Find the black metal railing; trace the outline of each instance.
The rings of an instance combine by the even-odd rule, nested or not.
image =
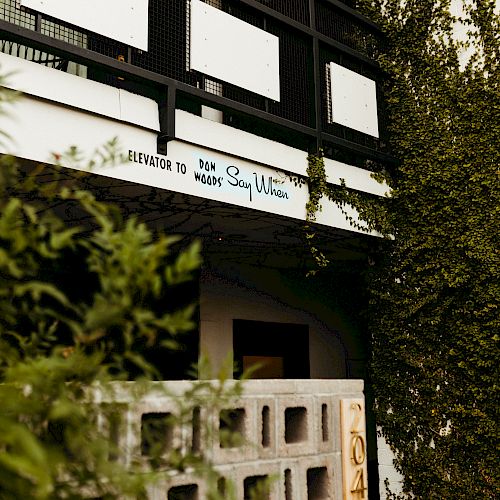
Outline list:
[[[280,69],[281,97],[277,102],[225,82],[217,81],[189,68],[189,3],[185,0],[149,0],[149,51],[143,51],[24,8],[15,0],[0,0],[1,51],[64,71],[157,98],[161,106],[178,107],[195,110],[203,103],[223,110],[225,123],[288,143],[320,147],[324,141],[363,157],[391,161],[387,145],[386,127],[381,83],[383,76],[375,60],[383,45],[383,37],[371,22],[337,0],[204,0],[209,4],[275,35],[280,38]],[[378,88],[380,140],[330,121],[329,113],[329,95],[326,67],[331,60],[375,80]],[[175,133],[169,120],[165,118],[163,136],[168,140]],[[162,113],[162,117],[172,116],[172,110]]]

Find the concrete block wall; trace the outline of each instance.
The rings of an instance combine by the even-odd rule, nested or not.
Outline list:
[[[209,427],[201,426],[205,431],[195,430],[191,419],[164,428],[162,449],[166,457],[170,448],[180,449],[182,454],[189,451],[197,439],[205,456],[210,459],[222,477],[234,484],[237,500],[247,500],[249,487],[266,477],[272,480],[268,500],[326,500],[343,498],[340,423],[340,399],[363,398],[363,382],[359,380],[336,380],[252,380],[244,382],[242,395],[232,401],[217,408],[200,407],[199,417]],[[177,401],[196,382],[174,381],[157,383],[135,400],[130,397],[131,383],[116,384],[113,400],[128,406],[119,436],[119,445],[128,460],[148,462],[147,452],[144,448],[144,422],[152,418],[169,416],[178,411]],[[206,486],[201,478],[188,471],[181,473],[166,473],[160,482],[149,489],[150,500],[166,500],[181,498],[185,500],[205,500]],[[241,430],[244,439],[240,443],[220,444],[221,411],[229,411],[231,428]],[[200,432],[205,433],[202,438],[194,436]]]

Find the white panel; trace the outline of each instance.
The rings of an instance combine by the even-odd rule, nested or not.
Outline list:
[[[83,28],[143,50],[148,50],[148,0],[21,0],[21,5]]]
[[[13,89],[49,100],[73,106],[114,118],[119,119],[120,114],[119,97],[118,89],[57,70],[16,57],[0,53],[0,62],[2,66],[2,72],[9,73],[6,86]]]
[[[199,0],[191,0],[190,66],[193,69],[277,101],[280,101],[279,67],[279,38],[204,3]]]
[[[144,127],[159,131],[159,120],[158,105],[154,100],[106,85],[69,74],[9,55],[0,53],[0,64],[3,74],[9,74],[5,86],[31,95],[91,112]]]
[[[332,159],[324,158],[327,181],[332,184],[342,185],[342,179],[345,183],[346,187],[379,196],[386,196],[390,194],[390,189],[386,182],[379,182],[372,177],[372,172],[364,169],[347,164]]]
[[[119,90],[120,102],[120,120],[158,131],[160,130],[159,123],[159,112],[158,103],[153,100],[121,89]]]
[[[332,121],[378,138],[379,137],[378,126],[377,109],[376,86],[374,81],[348,69],[334,63],[330,63],[331,94],[332,112]]]

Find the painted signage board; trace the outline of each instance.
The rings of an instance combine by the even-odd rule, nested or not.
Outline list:
[[[306,213],[306,206],[309,196],[307,184],[300,177],[275,169],[201,147],[179,141],[171,141],[168,147],[168,157],[157,155],[153,149],[140,149],[128,147],[126,153],[128,162],[97,172],[117,178],[161,188],[279,215],[304,220]],[[339,208],[327,200],[322,200],[323,207],[317,218],[317,222],[330,226],[355,231]],[[356,219],[357,213],[348,207],[343,207]]]
[[[148,50],[148,8],[149,0],[21,0],[21,5],[53,17],[126,44],[144,50]]]
[[[223,81],[230,83],[277,101],[280,100],[279,58],[279,38],[199,0],[191,0],[190,37],[190,68]]]
[[[29,160],[54,162],[53,153],[61,154],[74,144],[78,145],[83,158],[89,157],[108,140],[117,137],[125,161],[113,166],[94,168],[92,173],[167,190],[195,196],[302,220],[306,218],[306,204],[309,197],[308,188],[302,177],[280,170],[287,165],[276,160],[276,169],[197,145],[175,140],[168,143],[168,156],[156,155],[157,134],[149,130],[44,101],[25,96],[15,104],[15,117],[0,116],[0,129],[8,130],[12,140],[9,148],[2,147],[0,152],[8,152]],[[343,211],[357,221],[357,213],[352,207],[344,206],[342,210],[333,203],[323,199],[321,212],[317,214],[317,223],[359,233],[359,228],[351,226]],[[304,162],[308,161],[304,151]]]
[[[126,149],[128,163],[114,168],[114,175],[123,176],[141,183],[145,182],[172,190],[267,212],[301,218],[307,197],[307,187],[301,185],[299,179],[291,177],[282,172],[203,148],[180,142],[169,143],[169,153],[166,157],[157,155],[153,152],[145,150]]]
[[[378,138],[379,138],[377,108],[376,85],[373,80],[332,62],[330,66],[331,104],[331,116],[332,122],[340,124]]]
[[[341,399],[340,404],[341,436],[342,464],[343,476],[343,500],[368,500],[367,456],[367,451],[365,415],[365,404],[363,399]]]

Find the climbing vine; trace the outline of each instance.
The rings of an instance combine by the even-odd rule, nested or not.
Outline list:
[[[376,412],[383,434],[395,453],[395,466],[404,476],[402,493],[388,493],[390,498],[453,499],[500,498],[498,467],[499,431],[498,349],[500,280],[500,191],[498,187],[498,166],[500,162],[500,18],[494,1],[472,0],[464,4],[461,12],[445,0],[367,0],[363,3],[368,14],[384,29],[387,45],[379,59],[388,76],[385,95],[391,119],[391,140],[393,152],[401,162],[394,179],[390,210],[386,213],[396,236],[375,259],[370,281],[371,295],[372,376],[376,398]],[[462,24],[462,39],[455,29]]]
[[[313,222],[325,196],[340,206],[354,205],[371,230],[378,226],[395,237],[379,245],[382,251],[370,256],[376,264],[369,269],[370,297],[371,373],[376,399],[376,412],[381,431],[395,454],[395,468],[404,476],[401,491],[392,491],[388,484],[388,499],[462,500],[500,498],[500,484],[498,472],[499,371],[500,223],[500,193],[498,180],[500,159],[500,16],[494,0],[472,0],[465,2],[446,0],[360,0],[365,13],[382,27],[386,42],[378,57],[386,76],[385,97],[390,117],[391,148],[400,163],[393,176],[391,197],[380,207],[360,194],[327,184],[322,156],[309,156],[310,198],[307,208],[308,220]]]
[[[391,229],[387,215],[388,205],[388,200],[365,193],[357,192],[348,188],[344,180],[340,178],[340,185],[328,184],[323,154],[320,150],[318,154],[309,154],[307,158],[308,164],[307,170],[309,194],[309,198],[306,204],[306,215],[305,236],[311,253],[318,268],[328,267],[329,260],[315,244],[315,234],[311,223],[316,221],[317,214],[322,211],[322,199],[327,199],[336,205],[352,227],[364,233],[375,231],[385,236],[391,235]],[[372,174],[380,182],[387,179],[383,174]],[[353,216],[352,212],[347,209],[354,206],[358,217]],[[314,270],[309,274],[315,274]]]

